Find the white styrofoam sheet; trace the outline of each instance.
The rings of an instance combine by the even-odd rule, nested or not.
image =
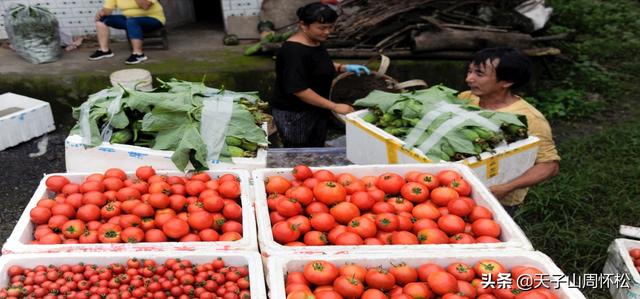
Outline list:
[[[151,259],[159,263],[163,263],[170,258],[177,258],[188,259],[193,263],[208,263],[219,257],[222,258],[226,265],[233,266],[248,266],[249,271],[250,291],[253,298],[266,298],[266,291],[264,281],[263,269],[260,257],[257,252],[241,251],[228,251],[224,252],[116,252],[88,253],[23,254],[7,255],[0,256],[0,286],[5,287],[9,282],[9,278],[6,271],[13,265],[32,268],[38,265],[52,265],[75,264],[80,262],[99,265],[107,265],[111,263],[125,263],[130,258]]]
[[[149,148],[137,146],[120,144],[112,144],[104,141],[100,146],[92,147],[86,147],[82,142],[82,137],[78,135],[69,135],[65,141],[65,159],[67,172],[81,172],[96,171],[100,172],[113,167],[113,161],[118,161],[118,167],[126,171],[132,171],[141,166],[150,165],[159,170],[178,170],[171,159],[173,151],[154,150]],[[267,161],[267,150],[259,147],[256,158],[232,158],[233,163],[228,163],[217,161],[209,161],[208,164],[209,169],[225,168],[226,169],[234,168],[252,170],[266,167]],[[267,123],[262,126],[267,133]]]
[[[49,103],[13,93],[5,93],[0,96],[0,111],[18,107],[20,110],[0,117],[0,151],[49,132],[55,130],[55,126],[52,111]]]
[[[395,245],[374,245],[344,246],[340,245],[318,246],[285,246],[276,242],[273,238],[264,182],[267,177],[274,175],[281,175],[289,179],[293,179],[290,168],[261,169],[252,172],[255,195],[255,201],[259,243],[261,253],[266,257],[279,254],[285,255],[294,254],[340,254],[362,252],[397,252],[401,250],[421,251],[430,250],[444,251],[458,249],[483,250],[501,248],[514,248],[528,250],[533,250],[532,245],[522,230],[507,213],[497,200],[475,175],[468,166],[455,163],[434,163],[432,164],[373,165],[336,166],[330,167],[312,167],[313,171],[325,169],[337,174],[348,172],[359,178],[369,175],[379,175],[386,172],[394,172],[404,176],[408,171],[418,171],[436,174],[442,170],[449,169],[458,171],[464,179],[468,181],[472,188],[471,197],[475,200],[477,205],[486,207],[493,212],[495,221],[501,226],[502,233],[500,238],[504,242],[498,243],[454,244]]]
[[[241,195],[243,238],[236,241],[194,242],[152,242],[107,244],[103,243],[89,244],[29,244],[33,239],[33,234],[35,226],[30,220],[30,210],[37,206],[37,202],[48,193],[45,183],[47,178],[54,175],[60,175],[64,176],[74,183],[79,183],[91,173],[62,173],[45,175],[15,226],[13,231],[2,248],[2,254],[22,253],[67,252],[82,251],[86,252],[109,251],[186,251],[209,250],[213,251],[230,250],[257,250],[257,242],[255,216],[249,179],[249,174],[246,170],[234,169],[206,171],[211,177],[215,178],[228,173],[236,175],[240,179]],[[182,172],[170,171],[156,171],[157,174],[171,176],[184,176]],[[134,177],[136,172],[127,172],[128,177]]]
[[[426,262],[432,262],[444,267],[456,262],[461,262],[472,265],[483,259],[492,259],[497,261],[507,268],[519,265],[532,266],[553,277],[560,277],[563,273],[547,255],[536,251],[500,250],[502,251],[446,251],[425,253],[421,252],[396,252],[392,255],[380,254],[369,254],[365,256],[356,254],[334,255],[280,256],[269,259],[267,271],[267,280],[270,298],[286,298],[285,291],[285,275],[291,271],[302,271],[304,267],[309,261],[318,260],[324,260],[332,262],[338,267],[348,263],[355,263],[367,268],[381,266],[387,268],[394,264],[406,263],[408,266],[417,267]],[[555,290],[560,299],[582,299],[586,297],[576,288],[569,288],[567,284],[559,283],[559,289]]]
[[[507,182],[521,175],[534,165],[538,149],[537,143],[540,139],[532,135],[527,138],[508,144],[504,144],[495,148],[495,153],[485,152],[480,155],[480,161],[473,157],[455,162],[469,165],[486,186],[491,186]],[[396,145],[401,146],[405,144],[402,140],[361,119],[370,112],[366,110],[360,110],[347,115],[346,127],[347,145],[347,158],[356,164],[395,164],[390,159],[388,151]],[[426,157],[420,149],[414,148],[408,153],[402,150],[396,149],[393,154],[397,156],[397,164],[420,163]]]
[[[610,285],[609,290],[613,299],[624,299],[628,298],[633,299],[640,299],[640,275],[637,270],[636,270],[631,257],[628,252],[631,248],[640,248],[640,241],[621,238],[613,241],[608,250],[608,257],[603,268],[603,273],[610,275],[626,275],[629,280],[627,280],[629,288],[623,288],[614,284]]]

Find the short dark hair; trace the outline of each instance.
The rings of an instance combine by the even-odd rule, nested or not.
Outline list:
[[[488,60],[492,61],[498,58],[499,62],[496,68],[496,76],[498,81],[505,81],[513,83],[512,88],[518,88],[523,86],[528,83],[532,75],[532,63],[530,59],[520,51],[514,48],[501,47],[499,48],[490,48],[484,49],[474,54],[470,64],[477,66],[484,65]]]
[[[296,13],[299,20],[303,22],[304,24],[309,25],[316,22],[324,24],[333,23],[337,20],[338,16],[337,12],[327,5],[323,4],[319,2],[314,2],[299,8]]]

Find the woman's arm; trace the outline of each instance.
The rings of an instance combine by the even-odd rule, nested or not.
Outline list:
[[[102,18],[102,17],[107,16],[111,14],[113,10],[111,9],[106,8],[102,8],[96,13],[95,20],[98,21]]]
[[[342,114],[347,114],[351,112],[356,111],[350,106],[345,104],[341,104],[335,103],[321,96],[311,89],[308,88],[304,90],[296,93],[293,93],[304,102],[314,106],[330,110],[337,113]]]
[[[153,2],[146,0],[136,0],[136,2],[140,8],[145,9],[143,10],[148,10],[153,4]]]

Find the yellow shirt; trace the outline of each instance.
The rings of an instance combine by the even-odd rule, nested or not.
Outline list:
[[[552,136],[552,132],[549,124],[543,114],[525,100],[521,99],[506,107],[501,108],[495,111],[526,115],[528,123],[528,133],[537,137],[540,139],[538,151],[535,164],[553,161],[559,161],[560,157],[557,152]],[[501,202],[504,205],[509,206],[521,204],[524,200],[529,188],[523,188],[515,190],[504,198]],[[458,94],[458,98],[469,100],[470,105],[479,106],[479,98],[468,91]]]
[[[153,3],[147,11],[138,6],[135,0],[105,0],[103,7],[107,9],[117,9],[121,10],[123,15],[129,17],[152,17],[159,20],[164,25],[166,21],[162,5],[156,0],[146,0]]]

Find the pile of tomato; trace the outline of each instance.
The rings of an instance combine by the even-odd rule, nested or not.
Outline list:
[[[387,268],[381,266],[366,268],[356,263],[347,263],[339,267],[329,261],[315,260],[307,263],[302,272],[288,272],[285,284],[287,299],[351,299],[355,298],[366,299],[429,299],[433,298],[450,299],[557,299],[558,297],[552,290],[537,285],[535,278],[544,276],[542,271],[534,267],[523,265],[512,267],[510,270],[496,260],[484,259],[472,264],[455,262],[445,267],[429,262],[413,267],[404,263],[394,264]],[[507,277],[511,284],[499,283],[500,277]]]
[[[10,285],[0,290],[0,298],[44,298],[49,299],[64,298],[87,299],[166,298],[200,298],[251,299],[249,277],[249,270],[247,266],[228,266],[220,257],[207,263],[195,264],[186,259],[168,259],[163,263],[157,263],[153,260],[132,258],[124,263],[112,263],[108,265],[84,264],[67,264],[58,266],[48,265],[39,265],[33,268],[26,268],[16,265],[9,267]]]
[[[408,172],[404,176],[390,172],[374,176],[357,177],[350,173],[335,174],[325,169],[314,171],[304,165],[298,165],[292,169],[293,181],[278,175],[267,177],[265,185],[274,241],[289,246],[416,244],[434,244],[453,243],[460,244],[500,242],[501,227],[493,218],[493,213],[470,198],[472,192],[470,184],[455,170],[444,170],[434,174],[415,171]]]
[[[640,273],[640,248],[633,248],[628,250],[628,252],[631,257],[636,270],[637,271]]]
[[[217,178],[213,178],[205,172],[194,174],[190,177],[158,175],[151,166],[142,166],[137,169],[134,177],[128,177],[122,169],[111,168],[104,173],[91,174],[78,184],[70,182],[66,177],[58,175],[48,177],[45,183],[48,190],[48,196],[38,201],[37,206],[30,210],[30,219],[36,226],[32,243],[37,244],[83,243],[158,242],[177,241],[184,242],[207,241],[234,241],[242,238],[242,210],[240,198],[241,188],[237,177],[232,174],[224,174]]]

